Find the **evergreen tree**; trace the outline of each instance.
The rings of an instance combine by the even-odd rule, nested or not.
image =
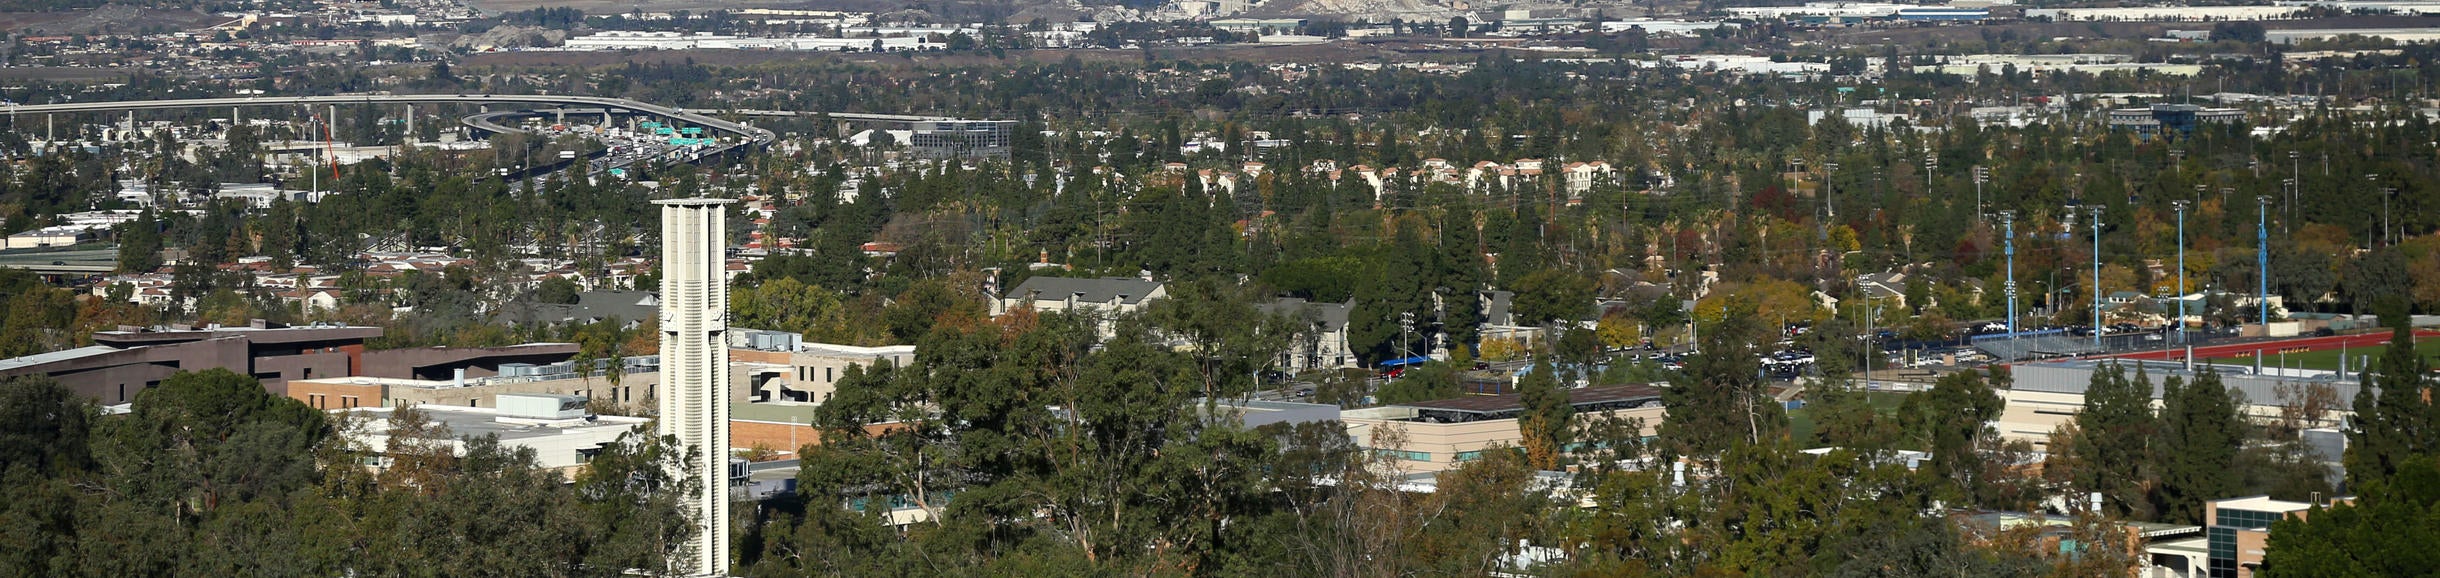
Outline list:
[[[2075,487],[2083,491],[2103,494],[2106,514],[2141,518],[2150,517],[2147,489],[2150,476],[2150,448],[2148,443],[2159,429],[2151,409],[2151,384],[2139,368],[2135,376],[2129,377],[2122,366],[2111,364],[2094,372],[2085,394],[2085,404],[2074,420],[2076,430],[2071,453],[2081,459],[2080,467],[2071,474]]]
[[[160,221],[156,220],[152,211],[146,210],[136,219],[120,226],[118,255],[117,259],[119,272],[127,273],[150,272],[163,265],[159,254],[163,247]]]
[[[2004,405],[1979,371],[1958,371],[1940,378],[1929,391],[1909,396],[1899,411],[1904,427],[1923,449],[1931,454],[1928,473],[1954,498],[1970,497],[1984,471],[1981,441],[1989,439],[1987,423],[1998,415]]]
[[[1569,441],[1574,412],[1569,393],[1556,379],[1556,368],[1546,359],[1536,361],[1529,373],[1521,379],[1517,387],[1523,411],[1518,421],[1529,464],[1538,470],[1553,471],[1559,469],[1559,459]]]
[[[1757,344],[1769,333],[1754,311],[1753,303],[1734,297],[1722,319],[1702,319],[1700,353],[1690,356],[1684,369],[1663,392],[1666,415],[1659,432],[1663,449],[1677,456],[1702,457],[1715,456],[1737,444],[1754,444],[1784,436],[1787,421],[1783,408],[1768,397],[1767,384],[1762,378]]]
[[[2354,400],[2355,419],[2348,431],[2349,443],[2344,462],[2350,486],[2381,480],[2397,472],[2408,457],[2440,455],[2440,406],[2431,398],[2432,390],[2427,374],[2429,365],[2414,349],[2412,332],[2403,315],[2383,315],[2393,330],[2391,341],[2382,354],[2377,369],[2362,375],[2362,386]]]
[[[2238,458],[2248,429],[2239,412],[2240,404],[2215,370],[2206,369],[2190,383],[2175,377],[2166,380],[2160,422],[2158,461],[2161,472],[2158,505],[2163,522],[2187,524],[2201,524],[2204,502],[2231,496],[2238,490]]]

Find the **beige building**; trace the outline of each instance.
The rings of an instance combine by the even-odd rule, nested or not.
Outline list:
[[[899,366],[911,364],[916,346],[906,345],[869,347],[801,342],[796,334],[742,329],[731,332],[733,382],[739,385],[732,389],[731,401],[737,403],[817,405],[827,400],[852,367],[870,367],[883,363]]]
[[[1518,394],[1476,396],[1343,411],[1340,418],[1357,444],[1385,457],[1392,457],[1397,470],[1418,473],[1439,472],[1477,458],[1486,450],[1521,447],[1523,437],[1517,420],[1523,409]],[[1597,414],[1643,419],[1643,436],[1655,436],[1664,416],[1660,389],[1643,385],[1576,388],[1567,392],[1579,418]],[[1375,447],[1385,439],[1400,439],[1394,446]]]
[[[579,372],[574,361],[544,365],[502,364],[499,375],[476,377],[457,376],[447,379],[388,378],[360,376],[291,380],[286,395],[318,409],[342,409],[362,407],[398,407],[409,404],[485,408],[496,407],[497,397],[504,394],[569,395],[639,407],[653,403],[660,378],[657,357],[630,357],[613,367],[606,363],[591,372]]]
[[[2012,388],[1998,391],[2005,404],[2000,415],[1990,424],[2006,439],[2029,441],[2038,450],[2046,451],[2050,434],[2073,419],[2083,407],[2092,372],[2103,363],[2122,363],[2130,380],[2136,376],[2138,365],[2151,383],[2154,408],[2161,406],[2164,383],[2173,376],[2192,381],[2202,365],[2190,371],[2183,362],[2119,360],[2098,361],[2077,360],[2020,364],[2012,367]],[[2241,396],[2242,411],[2257,423],[2269,423],[2281,416],[2284,392],[2300,391],[2305,387],[2326,387],[2337,402],[2315,423],[2306,423],[2307,428],[2337,425],[2344,419],[2360,386],[2355,376],[2315,370],[2281,370],[2277,368],[2219,364],[2208,366],[2217,370],[2232,394]]]

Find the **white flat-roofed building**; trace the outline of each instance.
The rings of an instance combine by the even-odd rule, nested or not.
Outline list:
[[[533,450],[538,464],[543,468],[564,470],[583,466],[605,446],[651,420],[636,417],[576,415],[562,418],[563,412],[543,413],[510,409],[459,407],[433,404],[414,407],[430,422],[447,428],[451,439],[426,442],[447,445],[455,455],[464,455],[467,438],[495,434],[503,446]],[[335,411],[363,419],[364,429],[346,433],[352,440],[377,453],[389,445],[396,408],[360,407]],[[580,409],[586,400],[581,397],[541,397],[555,407],[562,407],[570,399]],[[387,467],[387,458],[377,461],[376,467]]]

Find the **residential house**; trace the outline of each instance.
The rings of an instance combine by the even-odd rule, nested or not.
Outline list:
[[[1099,316],[1099,332],[1105,338],[1115,333],[1110,318],[1139,310],[1152,301],[1167,297],[1165,288],[1161,283],[1137,278],[1073,278],[1036,276],[1027,279],[1016,287],[995,299],[992,305],[992,315],[997,317],[1017,308],[1027,308],[1043,312],[1078,312]]]
[[[1291,316],[1308,325],[1311,332],[1294,343],[1281,354],[1280,369],[1291,374],[1314,370],[1361,367],[1347,340],[1348,315],[1353,303],[1314,303],[1300,298],[1282,298],[1260,306],[1264,314]]]

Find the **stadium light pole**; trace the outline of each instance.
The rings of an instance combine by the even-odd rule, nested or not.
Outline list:
[[[2018,302],[2017,297],[2017,286],[2014,276],[2014,258],[2016,253],[2014,247],[2013,221],[2015,217],[2015,210],[2004,210],[1999,212],[2004,228],[2004,251],[2007,267],[2007,278],[2005,288],[2008,301],[2007,322],[2008,331],[2012,334],[2018,332],[2017,321]]]
[[[2100,255],[2100,235],[2102,231],[2100,217],[2104,207],[2100,205],[2090,205],[2086,207],[2090,221],[2089,225],[2093,244],[2093,279],[2089,288],[2092,294],[2091,331],[2096,352],[2102,348],[2102,309],[2103,301],[2101,273],[2102,269]]]
[[[2178,277],[2176,292],[2178,303],[2178,317],[2176,323],[2178,344],[2187,343],[2187,317],[2185,239],[2185,217],[2189,202],[2184,200],[2179,200],[2172,203],[2176,213],[2177,227]]]
[[[2257,196],[2258,204],[2258,220],[2257,229],[2258,249],[2257,258],[2258,280],[2258,298],[2257,307],[2263,335],[2268,336],[2267,263],[2268,248],[2266,215],[2269,196]]]

